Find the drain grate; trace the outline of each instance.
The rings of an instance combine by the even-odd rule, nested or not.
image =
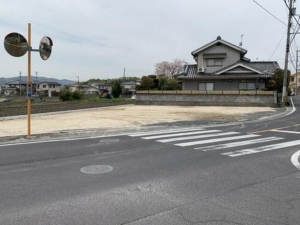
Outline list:
[[[90,174],[99,174],[109,172],[113,170],[113,167],[105,165],[90,165],[92,166],[87,166],[80,169],[80,172]]]
[[[119,142],[119,139],[102,139],[104,140],[100,140],[100,142],[107,143],[112,143]]]

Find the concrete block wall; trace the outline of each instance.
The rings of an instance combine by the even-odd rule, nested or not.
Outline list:
[[[141,105],[172,105],[195,106],[260,106],[267,107],[265,106],[273,107],[277,107],[277,97],[273,95],[212,95],[206,94],[208,95],[176,94],[136,94],[136,104]]]

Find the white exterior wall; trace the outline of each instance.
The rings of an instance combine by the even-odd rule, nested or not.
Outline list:
[[[40,83],[39,86],[38,91],[43,91],[60,92],[61,90],[61,86],[57,85],[53,84],[55,85],[44,83]],[[51,87],[48,86],[50,85]],[[45,84],[45,88],[44,86]]]

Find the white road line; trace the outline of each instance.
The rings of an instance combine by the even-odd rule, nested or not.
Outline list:
[[[250,149],[246,149],[232,152],[222,153],[220,154],[225,155],[232,157],[234,157],[246,155],[258,153],[268,151],[270,151],[283,148],[290,147],[298,145],[300,145],[300,141],[298,139],[297,141],[293,141],[287,142],[271,145],[254,148]]]
[[[299,134],[300,134],[300,132],[291,131],[281,130],[270,130],[273,132],[277,132],[286,133]]]
[[[256,137],[260,136],[259,135],[251,134],[249,135],[243,135],[231,137],[220,138],[207,140],[199,141],[190,142],[184,143],[174,144],[177,146],[185,147],[188,146],[199,145],[203,144],[219,142],[232,140],[241,139]]]
[[[200,134],[213,133],[220,132],[220,130],[208,130],[206,131],[198,131],[194,132],[180,133],[171,134],[161,135],[152,136],[146,137],[142,137],[142,139],[156,139],[163,138],[172,137],[185,136],[189,135]]]
[[[184,128],[180,129],[176,129],[162,130],[157,131],[141,132],[128,134],[128,136],[133,137],[137,137],[153,135],[158,134],[173,133],[189,131],[200,131],[205,129],[202,128]]]
[[[200,135],[185,137],[173,138],[167,139],[157,140],[158,142],[165,143],[179,141],[185,140],[198,139],[214,137],[221,136],[226,136],[230,135],[239,134],[238,132],[228,132],[226,133],[209,134],[205,135]]]
[[[294,165],[296,168],[300,170],[300,165],[299,160],[300,154],[300,150],[298,151],[292,155],[291,160],[291,161]]]
[[[283,139],[285,138],[275,137],[269,137],[267,138],[255,139],[246,141],[236,142],[229,143],[217,145],[194,148],[197,150],[208,151],[210,151],[222,149],[235,147],[248,145],[260,143],[274,141]]]

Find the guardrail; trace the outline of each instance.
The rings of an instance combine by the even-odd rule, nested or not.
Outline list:
[[[204,91],[186,90],[181,91],[179,90],[170,91],[168,90],[140,90],[135,92],[138,94],[165,94],[163,95],[171,94],[182,95],[182,94],[201,95],[274,95],[274,91],[224,91]]]

